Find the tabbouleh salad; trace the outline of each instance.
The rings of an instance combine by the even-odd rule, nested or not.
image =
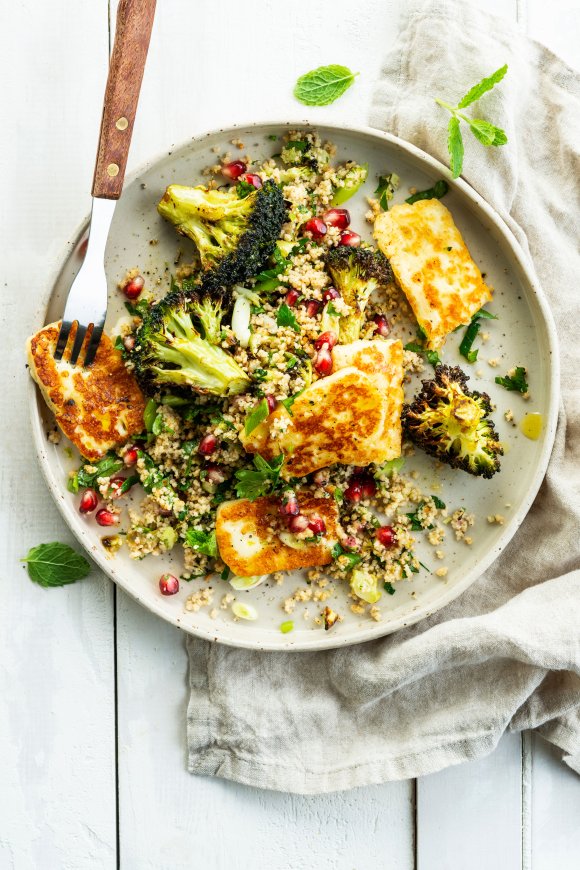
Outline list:
[[[269,533],[291,536],[297,548],[324,541],[326,526],[319,516],[302,517],[299,503],[306,495],[329,500],[338,510],[337,538],[332,544],[330,565],[311,565],[284,603],[281,620],[301,606],[304,618],[328,629],[341,619],[344,606],[380,621],[380,597],[396,594],[397,584],[424,570],[445,579],[445,539],[448,534],[470,545],[474,517],[463,508],[448,508],[435,493],[420,490],[417,472],[405,472],[405,457],[422,447],[439,461],[488,478],[498,469],[501,450],[490,421],[488,396],[468,391],[461,369],[440,365],[437,351],[430,348],[384,255],[353,230],[345,204],[367,178],[368,168],[355,162],[335,163],[335,147],[313,132],[295,131],[280,139],[280,154],[257,165],[247,155],[238,159],[226,154],[206,171],[203,188],[170,187],[159,205],[160,214],[197,244],[193,261],[178,265],[165,297],[158,302],[135,267],[120,282],[131,315],[121,326],[115,343],[147,396],[144,432],[98,461],[70,473],[69,488],[86,500],[89,491],[106,503],[96,515],[100,525],[119,526],[124,493],[141,483],[146,496],[106,541],[110,551],[124,545],[135,560],[183,549],[181,577],[162,576],[161,593],[175,593],[181,581],[203,578],[186,602],[187,610],[233,608],[234,617],[255,618],[254,608],[239,604],[243,589],[262,581],[287,584],[283,572],[248,579],[235,577],[220,557],[216,535],[216,512],[221,504],[235,499],[273,497],[281,507]],[[404,384],[417,372],[429,379],[421,401],[433,411],[435,404],[429,390],[452,388],[476,420],[485,443],[474,446],[481,454],[473,461],[458,443],[428,440],[419,431],[417,406],[405,406],[401,456],[363,467],[336,463],[295,479],[283,478],[284,454],[268,459],[247,452],[242,442],[282,404],[292,419],[292,404],[303,391],[332,372],[332,348],[345,341],[403,341]],[[207,353],[209,372],[204,371],[204,352],[191,357],[191,371],[182,373],[168,330],[187,341],[192,321]],[[382,175],[366,216],[370,224],[388,208],[399,179]],[[419,535],[432,546],[434,567],[422,566],[414,552]],[[284,433],[284,419],[276,418],[270,430],[272,440]],[[352,271],[342,278],[329,268],[332,258]],[[332,596],[344,588],[350,596],[346,605],[344,596]],[[291,630],[293,622],[286,620],[281,631]],[[370,296],[363,291],[365,282],[374,290]]]

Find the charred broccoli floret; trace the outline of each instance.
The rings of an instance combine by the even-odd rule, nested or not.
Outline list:
[[[352,310],[348,315],[341,316],[339,322],[339,342],[349,343],[358,339],[364,319],[364,312],[368,299],[376,289],[387,286],[393,282],[393,274],[389,263],[382,253],[370,249],[339,246],[330,250],[325,264],[335,287]]]
[[[139,382],[146,393],[152,394],[164,389],[188,388],[200,393],[210,393],[223,396],[241,393],[250,386],[250,380],[231,355],[211,342],[210,336],[221,321],[218,303],[194,297],[191,290],[187,296],[181,289],[173,289],[166,297],[154,305],[145,316],[135,336],[135,344],[131,357]],[[195,323],[197,319],[201,325],[199,329]]]
[[[402,414],[403,430],[412,442],[439,460],[474,475],[490,479],[500,468],[499,456],[503,454],[502,446],[498,441],[493,422],[488,416],[491,411],[490,399],[487,394],[469,390],[467,386],[468,376],[458,367],[437,365],[433,380],[424,380],[421,391],[410,405],[405,405]]]
[[[159,214],[175,226],[177,232],[192,239],[199,252],[203,273],[201,281],[202,288],[211,293],[244,281],[256,275],[273,251],[285,219],[286,209],[281,190],[273,181],[267,180],[262,187],[241,197],[235,188],[224,190],[211,190],[203,186],[193,187],[170,185],[158,205]]]

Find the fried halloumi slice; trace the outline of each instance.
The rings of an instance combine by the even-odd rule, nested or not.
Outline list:
[[[382,434],[374,445],[375,455],[371,462],[379,463],[400,457],[402,440],[401,415],[404,398],[402,383],[404,375],[403,364],[403,346],[400,340],[359,340],[347,345],[336,345],[332,352],[335,371],[350,366],[371,376],[381,392],[385,406],[385,415]]]
[[[68,360],[71,351],[67,350],[59,362],[53,358],[61,323],[53,323],[43,328],[27,341],[27,351],[30,373],[38,385],[61,430],[79,450],[82,456],[90,460],[97,460],[109,450],[122,445],[133,435],[143,431],[145,399],[133,375],[126,369],[121,354],[114,347],[110,339],[103,334],[93,363],[89,367],[73,366]],[[72,335],[68,347],[72,346]]]
[[[296,397],[290,413],[281,404],[248,436],[241,436],[246,451],[271,459],[282,452],[287,455],[282,472],[283,477],[302,476],[334,463],[366,465],[374,460],[376,442],[381,439],[384,427],[386,409],[381,392],[373,377],[353,367],[347,367],[315,382]]]
[[[333,360],[336,371],[314,383],[297,396],[289,412],[281,404],[248,436],[241,435],[246,451],[271,459],[282,452],[287,456],[282,472],[283,477],[302,476],[335,463],[362,466],[400,456],[401,430],[400,417],[403,399],[402,386],[402,346],[400,341],[357,341],[352,344],[333,348]]]
[[[338,509],[334,499],[309,496],[299,496],[300,511],[306,516],[318,516],[324,520],[326,527],[326,535],[315,543],[300,542],[284,530],[277,531],[280,521],[279,498],[268,496],[251,501],[244,499],[225,502],[218,507],[216,518],[216,538],[221,559],[237,576],[247,577],[328,564],[332,562],[332,548],[337,541]],[[290,546],[280,537],[280,533],[295,545]]]
[[[389,260],[398,283],[412,308],[419,325],[426,334],[429,348],[440,348],[447,335],[460,325],[469,323],[473,315],[492,298],[492,291],[484,282],[480,271],[470,254],[450,212],[438,199],[431,199],[393,206],[390,210],[379,215],[374,223],[374,236],[380,249]]]

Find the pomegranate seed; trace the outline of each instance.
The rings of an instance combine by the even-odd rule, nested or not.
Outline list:
[[[117,525],[119,522],[119,516],[107,509],[103,508],[96,512],[95,518],[97,523],[101,526],[108,527]]]
[[[321,349],[326,345],[330,350],[335,346],[337,341],[337,337],[335,333],[331,331],[328,331],[321,334],[315,341],[314,345],[317,350]]]
[[[277,406],[277,402],[274,396],[270,395],[266,395],[266,400],[268,408],[269,413],[273,412]]]
[[[309,233],[313,239],[318,240],[323,239],[327,232],[327,226],[321,218],[312,218],[306,222],[303,227],[303,232]]]
[[[329,287],[323,294],[323,299],[325,303],[339,297],[340,293],[333,287]]]
[[[327,484],[329,480],[329,472],[325,469],[317,471],[313,477],[313,482],[318,486],[323,486]]]
[[[360,235],[353,231],[350,230],[346,230],[341,233],[340,240],[341,245],[353,247],[360,247],[361,239]]]
[[[254,188],[259,189],[263,186],[262,180],[258,174],[247,173],[243,176],[243,180],[247,183],[253,186]]]
[[[308,317],[312,318],[317,316],[319,312],[321,303],[315,300],[309,300],[306,305],[306,310]]]
[[[314,535],[321,535],[325,534],[326,530],[326,526],[323,519],[319,517],[313,517],[308,524],[308,528],[312,531]]]
[[[372,319],[375,325],[375,329],[376,333],[383,337],[387,337],[390,332],[390,326],[388,321],[385,316],[380,314],[375,314]]]
[[[364,473],[356,476],[361,489],[362,495],[368,498],[372,497],[376,494],[377,486],[373,477],[369,473]]]
[[[162,575],[159,581],[159,587],[162,595],[168,596],[176,594],[179,590],[179,579],[173,575],[167,573]]]
[[[132,335],[128,335],[123,338],[123,344],[126,351],[130,352],[134,349],[135,345],[135,337]]]
[[[294,307],[300,297],[300,293],[294,289],[290,289],[287,293],[285,299],[286,303],[291,307]]]
[[[298,514],[298,515],[291,517],[288,522],[288,527],[291,532],[295,534],[302,532],[309,528],[309,521],[303,514]]]
[[[215,450],[217,446],[217,439],[215,435],[209,432],[206,436],[204,436],[200,442],[198,449],[198,452],[203,455],[211,455]]]
[[[221,170],[223,176],[231,180],[236,180],[246,172],[246,164],[242,161],[234,161],[229,163],[222,165]]]
[[[316,359],[314,363],[314,367],[318,374],[323,377],[331,374],[333,366],[333,361],[328,345],[322,347],[318,352]]]
[[[124,286],[123,290],[127,298],[131,300],[138,298],[142,291],[144,286],[144,279],[141,275],[137,275]]]
[[[325,223],[329,226],[336,227],[344,231],[350,224],[350,215],[348,209],[334,208],[327,211],[323,216]]]
[[[386,547],[390,547],[396,544],[397,538],[395,533],[392,527],[387,525],[381,527],[376,530],[376,538],[382,545]]]
[[[117,476],[110,479],[108,492],[107,496],[114,499],[118,498],[122,495],[121,490],[122,487],[125,482],[125,478],[121,476]]]
[[[206,466],[206,478],[209,483],[216,485],[223,483],[227,478],[227,476],[221,466],[214,463],[211,463]]]
[[[282,515],[288,517],[293,517],[298,515],[300,511],[297,499],[293,492],[290,491],[285,493],[282,499],[279,510]]]
[[[137,463],[138,459],[138,450],[134,447],[130,447],[124,455],[124,462],[127,467],[133,466]]]
[[[86,489],[83,493],[80,500],[79,507],[80,513],[85,514],[90,513],[96,509],[98,502],[98,496],[96,491],[92,489]]]
[[[360,483],[354,480],[347,488],[344,492],[344,497],[348,502],[356,503],[360,501],[362,497],[362,488]]]

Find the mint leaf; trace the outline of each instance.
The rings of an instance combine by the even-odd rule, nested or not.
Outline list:
[[[506,64],[489,76],[484,78],[477,84],[471,88],[458,104],[456,108],[464,108],[480,99],[485,93],[489,91],[504,78],[508,70],[508,65]]]
[[[267,400],[263,399],[246,417],[244,429],[246,435],[248,435],[264,420],[269,416],[269,410]]]
[[[295,401],[302,392],[304,392],[305,387],[303,389],[285,399],[283,399],[281,403],[286,409],[291,416],[293,416],[292,407]]]
[[[396,591],[394,587],[390,582],[386,581],[384,583],[384,590],[390,595],[394,595]]]
[[[290,327],[296,332],[300,332],[300,326],[297,321],[295,316],[287,304],[283,303],[278,310],[277,315],[277,326]]]
[[[438,180],[432,188],[417,192],[409,197],[404,201],[409,205],[421,200],[440,199],[448,192],[449,188],[447,182],[443,180]]]
[[[196,551],[214,558],[218,556],[218,551],[215,531],[207,532],[196,529],[188,529],[185,536],[185,542],[187,546]]]
[[[463,163],[464,152],[464,148],[459,119],[453,115],[449,120],[448,129],[448,150],[450,157],[450,167],[453,178],[457,178],[461,175]]]
[[[86,471],[85,466],[82,466],[77,473],[75,482],[76,490],[70,490],[78,492],[78,488],[91,488],[95,486],[99,478],[109,477],[124,467],[124,462],[113,453],[109,453],[95,464],[87,462],[85,464],[97,469],[93,472]]]
[[[293,92],[296,99],[305,105],[321,106],[331,104],[342,95],[352,84],[357,74],[344,66],[334,64],[317,68],[299,77],[297,81]]]
[[[152,432],[153,427],[157,414],[157,402],[153,399],[149,399],[146,404],[144,411],[144,421],[145,427],[148,432]]]
[[[33,547],[22,561],[27,563],[27,569],[31,580],[44,587],[56,587],[70,584],[85,577],[90,573],[91,567],[88,560],[64,543],[52,542]]]

